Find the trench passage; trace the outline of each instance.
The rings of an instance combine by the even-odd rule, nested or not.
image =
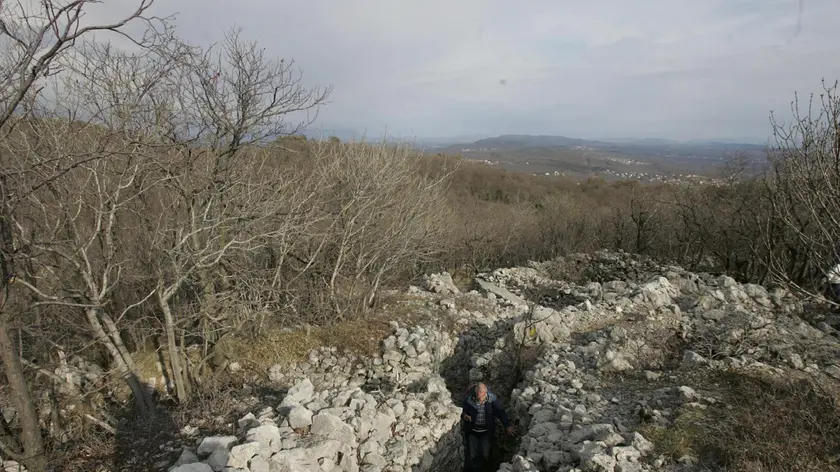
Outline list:
[[[452,356],[442,362],[439,374],[444,378],[454,404],[460,407],[465,399],[468,388],[478,382],[471,374],[472,357],[478,355],[489,361],[478,369],[481,373],[481,379],[500,400],[508,413],[512,425],[517,426],[519,422],[510,405],[512,391],[522,380],[525,372],[534,365],[537,358],[537,348],[520,348],[513,340],[513,328],[519,317],[497,321],[493,326],[477,324],[460,334],[458,343]],[[522,432],[517,427],[513,436],[508,436],[500,422],[497,421],[495,438],[488,463],[482,468],[482,472],[496,472],[501,464],[508,462],[518,450]],[[451,448],[452,453],[440,455],[442,461],[433,465],[429,470],[446,470],[459,471],[463,469],[463,436],[460,429],[460,424],[456,424],[453,431],[441,438],[437,446],[438,450],[447,450]],[[500,352],[496,351],[500,339],[504,341],[504,346]],[[443,444],[446,440],[454,444]]]

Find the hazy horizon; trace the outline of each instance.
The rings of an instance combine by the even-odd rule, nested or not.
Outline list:
[[[610,0],[583,2],[539,0],[522,5],[498,0],[427,1],[398,4],[374,0],[278,3],[261,0],[240,1],[235,8],[220,0],[158,0],[151,12],[160,15],[177,14],[178,33],[196,43],[207,44],[220,40],[225,30],[235,25],[274,56],[295,60],[303,72],[303,83],[312,86],[334,85],[332,97],[311,129],[354,129],[369,135],[426,136],[525,134],[560,135],[584,139],[633,137],[684,140],[728,140],[763,143],[771,133],[768,116],[771,110],[786,121],[796,91],[803,97],[821,91],[821,79],[833,82],[840,77],[840,64],[832,60],[840,51],[840,33],[833,24],[840,11],[837,0],[710,0],[702,3],[683,0],[642,0],[632,3]],[[126,8],[110,4],[97,6],[96,16],[113,16]]]
[[[505,133],[493,134],[479,133],[468,135],[461,135],[457,134],[449,135],[432,136],[395,134],[388,131],[376,133],[365,130],[359,130],[351,128],[320,128],[316,126],[311,126],[303,132],[308,138],[327,138],[334,136],[343,139],[355,139],[364,138],[368,140],[376,140],[384,137],[400,140],[440,141],[455,144],[468,144],[482,139],[493,138],[509,135],[516,136],[551,136],[607,142],[623,142],[657,140],[681,143],[708,143],[715,142],[760,145],[767,144],[769,138],[759,140],[748,137],[740,138],[694,138],[676,139],[658,136],[605,136],[586,138],[558,133],[551,134],[543,133]]]

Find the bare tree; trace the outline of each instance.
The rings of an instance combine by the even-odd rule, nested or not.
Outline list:
[[[801,110],[798,98],[792,103],[792,122],[784,125],[771,115],[776,144],[769,152],[771,170],[766,182],[771,201],[773,218],[781,222],[782,235],[789,241],[787,254],[770,250],[769,269],[774,279],[801,293],[815,296],[819,296],[819,287],[828,269],[840,260],[840,97],[836,82],[831,85],[824,84],[824,90],[816,104],[812,95],[807,110]],[[767,246],[780,243],[777,237],[768,233]]]
[[[640,184],[632,185],[629,206],[629,217],[634,226],[635,253],[644,254],[648,251],[651,240],[652,227],[655,223],[655,219],[660,209],[656,202],[652,197],[650,190],[645,188]]]
[[[359,298],[362,302],[357,308],[364,310],[372,305],[376,294],[383,282],[397,270],[424,262],[440,249],[434,244],[444,232],[440,222],[445,220],[443,194],[449,171],[433,176],[424,176],[421,172],[421,157],[407,145],[361,143],[323,143],[317,146],[315,153],[324,156],[317,160],[328,166],[327,173],[333,173],[325,179],[332,183],[324,197],[332,224],[324,236],[330,240],[330,268],[324,275],[324,284],[328,289],[333,310],[340,315],[345,309],[342,303]]]
[[[713,183],[692,184],[672,189],[670,196],[679,224],[681,259],[691,267],[697,267],[702,262],[708,270],[708,261],[713,260],[717,266],[714,270],[719,270],[751,280],[759,280],[762,276],[762,261],[766,258],[762,242],[764,231],[763,227],[770,217],[767,208],[767,200],[760,181],[756,176],[753,163],[743,156],[735,155],[726,162]]]
[[[243,154],[240,164],[223,175],[199,172],[192,166],[184,166],[182,172],[166,177],[164,201],[159,213],[148,222],[155,236],[153,243],[157,276],[156,300],[163,315],[173,379],[179,400],[186,400],[190,395],[190,384],[179,347],[179,334],[191,326],[192,321],[173,303],[188,285],[198,285],[200,293],[205,294],[208,286],[214,287],[222,278],[214,272],[233,255],[255,250],[291,231],[302,206],[307,202],[307,195],[299,193],[294,180],[285,180],[283,175],[270,169],[271,155],[255,149],[253,153]],[[216,189],[206,198],[195,198],[208,188],[208,183],[218,178],[224,178],[224,185]],[[202,305],[201,314],[213,317],[217,312],[207,312]],[[177,156],[193,160],[195,155]],[[169,170],[180,166],[170,163]],[[285,219],[280,218],[283,213],[289,216]]]
[[[303,205],[314,194],[301,191],[300,183],[286,177],[263,146],[279,136],[296,132],[313,118],[296,119],[296,114],[316,111],[326,100],[330,90],[304,88],[291,62],[271,60],[255,43],[244,41],[237,31],[227,33],[219,50],[195,51],[174,65],[179,71],[157,85],[157,112],[168,143],[175,145],[170,152],[161,153],[153,162],[162,181],[158,217],[148,222],[156,237],[153,243],[158,252],[156,300],[163,315],[173,379],[179,400],[186,400],[190,395],[190,380],[182,360],[178,338],[193,321],[175,309],[174,300],[186,288],[196,286],[201,294],[201,312],[213,317],[219,311],[213,306],[219,282],[230,280],[224,275],[225,262],[235,253],[243,253],[264,246],[287,233],[299,219]]]
[[[0,133],[6,136],[12,125],[20,121],[20,113],[29,111],[32,107],[20,107],[24,104],[34,104],[43,88],[43,78],[55,73],[55,67],[65,53],[73,48],[76,41],[94,32],[119,32],[122,27],[135,20],[150,21],[144,15],[153,0],[142,0],[134,12],[114,23],[82,26],[81,21],[85,8],[92,0],[73,0],[65,2],[47,0],[36,3],[0,3],[0,40],[3,50],[0,59]],[[31,471],[45,470],[46,464],[43,441],[37,415],[18,354],[13,347],[13,338],[10,331],[13,317],[6,309],[10,306],[4,298],[0,313],[0,352],[12,399],[20,415],[20,434],[16,439],[7,433],[11,430],[4,425],[1,447],[5,454],[20,461]],[[15,242],[15,230],[12,224],[18,202],[30,189],[17,189],[8,165],[0,165],[0,233],[0,258],[3,262],[0,277],[0,291],[8,298],[10,293],[9,284],[14,277],[21,258],[27,258],[27,253]],[[48,182],[31,182],[30,187],[44,185]],[[49,176],[48,181],[58,177],[54,174]]]
[[[153,402],[125,345],[118,325],[128,311],[142,305],[154,292],[127,304],[121,313],[115,313],[114,293],[126,272],[136,272],[141,266],[126,249],[124,223],[137,208],[139,197],[158,184],[145,166],[151,152],[160,152],[160,133],[153,116],[154,106],[150,92],[169,72],[172,63],[180,57],[147,49],[132,55],[117,51],[107,44],[89,43],[67,55],[65,62],[70,76],[58,91],[58,105],[41,111],[37,117],[8,134],[7,144],[20,182],[32,182],[31,189],[20,202],[15,219],[21,243],[40,256],[33,259],[29,273],[19,277],[20,284],[26,287],[41,305],[60,306],[81,311],[92,337],[108,351],[118,375],[128,382],[140,412],[149,413],[153,408]],[[36,283],[44,275],[51,283]],[[63,168],[61,179],[51,179]]]
[[[272,141],[278,137],[296,134],[315,120],[319,107],[327,102],[332,88],[305,87],[302,82],[302,74],[293,60],[273,59],[257,43],[243,39],[239,29],[228,30],[219,47],[212,47],[193,56],[184,82],[180,83],[179,109],[191,126],[192,136],[217,155],[216,169],[223,172],[229,165],[235,165],[234,155],[245,146]]]
[[[117,325],[127,311],[144,301],[140,300],[118,313],[109,313],[114,307],[112,296],[125,271],[137,269],[120,238],[122,233],[120,223],[136,206],[134,201],[154,183],[143,180],[141,161],[143,157],[136,143],[121,141],[110,135],[100,138],[110,142],[105,146],[97,139],[85,140],[80,136],[100,134],[93,129],[80,132],[68,122],[59,122],[59,126],[39,126],[27,132],[50,132],[53,146],[40,145],[34,160],[48,159],[60,152],[71,154],[74,140],[79,147],[98,150],[102,157],[80,165],[61,179],[52,182],[39,192],[31,192],[22,204],[14,221],[20,230],[17,240],[39,256],[31,260],[31,269],[18,274],[18,283],[27,288],[40,305],[60,306],[82,312],[93,338],[108,351],[119,375],[127,381],[133,393],[140,411],[148,413],[153,407],[151,399],[140,381],[137,369],[124,343]],[[18,156],[25,156],[22,148],[18,148]]]

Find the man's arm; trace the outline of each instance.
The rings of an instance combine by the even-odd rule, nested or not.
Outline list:
[[[459,423],[462,435],[463,435],[465,440],[466,440],[466,435],[467,429],[465,417],[466,415],[464,407],[462,407],[462,409]]]
[[[499,419],[506,428],[510,428],[510,423],[508,415],[503,406],[498,398],[492,402],[492,407],[494,411],[494,415]]]
[[[472,420],[471,416],[467,414],[467,405],[465,401],[462,407],[461,416],[461,418],[462,424],[466,422],[471,422]]]

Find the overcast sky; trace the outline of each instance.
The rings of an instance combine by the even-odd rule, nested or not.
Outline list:
[[[805,94],[820,91],[821,79],[840,80],[840,0],[828,0],[488,0],[158,0],[154,11],[159,14],[178,13],[177,23],[181,34],[192,41],[206,43],[220,39],[224,29],[236,25],[278,57],[293,58],[303,69],[306,84],[335,86],[330,102],[321,112],[321,125],[326,128],[351,128],[377,135],[387,126],[389,134],[412,136],[519,133],[554,134],[586,138],[625,137],[710,138],[764,140],[769,133],[768,114],[772,109],[786,118],[795,91]]]

